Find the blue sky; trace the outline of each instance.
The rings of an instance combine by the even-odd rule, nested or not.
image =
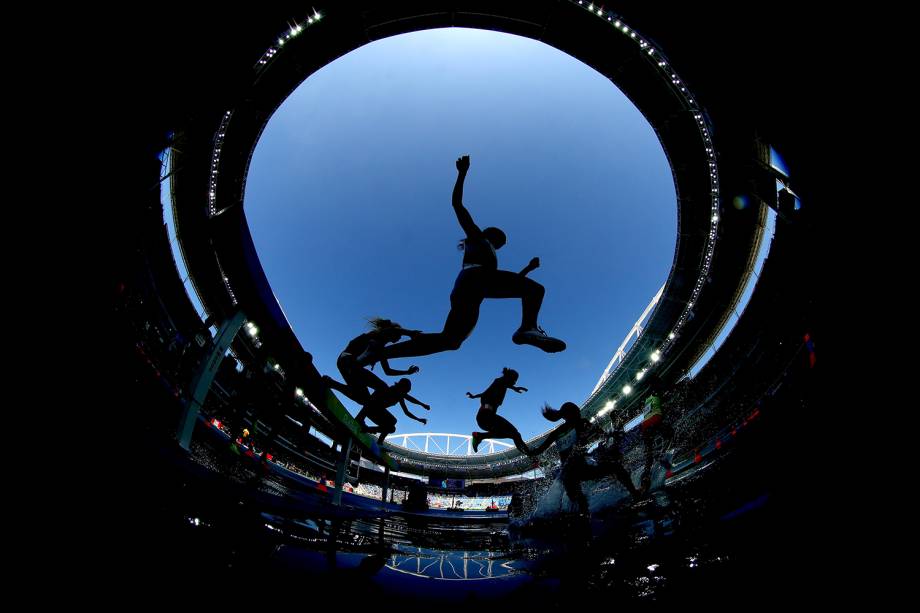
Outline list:
[[[307,79],[272,116],[254,152],[246,187],[245,206],[256,247],[271,285],[302,345],[313,354],[317,369],[340,379],[334,361],[349,340],[367,329],[366,318],[379,315],[425,331],[440,331],[449,308],[449,295],[463,256],[456,246],[463,235],[450,206],[457,156],[468,153],[472,159],[463,200],[480,227],[495,225],[507,232],[508,244],[498,252],[500,268],[517,271],[536,255],[543,265],[529,275],[547,288],[540,321],[549,334],[567,341],[567,351],[554,355],[510,342],[520,322],[519,300],[486,300],[476,330],[458,351],[391,362],[396,369],[416,363],[412,394],[432,405],[427,427],[408,419],[397,409],[397,433],[425,431],[469,434],[474,428],[478,402],[465,398],[466,391],[482,392],[505,366],[517,369],[526,394],[509,393],[500,411],[528,438],[549,428],[539,411],[543,403],[583,402],[629,329],[667,277],[673,259],[676,237],[676,204],[672,177],[663,151],[650,125],[612,83],[580,62],[542,43],[504,34],[455,28],[412,33],[371,43],[331,63]]]

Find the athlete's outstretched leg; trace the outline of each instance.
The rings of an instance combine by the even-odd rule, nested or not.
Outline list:
[[[375,422],[379,424],[379,430],[380,434],[378,438],[378,444],[382,444],[387,435],[395,432],[397,420],[394,416],[387,411],[382,411],[379,415],[379,419],[374,419]]]
[[[654,462],[654,456],[655,450],[653,429],[649,428],[643,432],[643,437],[645,449],[645,460],[643,473],[641,478],[640,487],[643,493],[647,494],[650,488],[651,482],[651,469]]]
[[[638,496],[640,492],[634,485],[630,474],[620,462],[616,461],[610,461],[604,464],[604,465],[629,492],[634,498]]]
[[[498,439],[503,438],[511,439],[515,444],[516,448],[526,455],[532,455],[532,451],[528,447],[517,429],[507,420],[491,411],[481,411],[477,415],[477,424],[486,431],[481,433],[476,433],[479,440],[490,438]]]
[[[587,498],[583,491],[581,480],[574,470],[564,467],[562,471],[561,478],[566,493],[580,514],[587,514],[589,509]]]
[[[366,388],[354,387],[337,381],[328,375],[323,375],[323,381],[328,387],[336,390],[343,394],[356,403],[363,404],[369,400],[370,396]]]
[[[523,275],[502,270],[495,270],[483,275],[483,292],[485,298],[520,298],[522,302],[522,314],[521,325],[511,338],[517,344],[530,344],[548,352],[556,352],[563,351],[566,347],[564,341],[547,336],[538,325],[539,313],[545,293],[545,288],[539,283]]]
[[[475,298],[458,297],[455,292],[451,299],[451,308],[442,331],[438,333],[424,333],[406,341],[386,346],[381,352],[381,356],[390,359],[394,358],[423,356],[450,350],[457,350],[471,333],[478,320],[480,301]],[[359,359],[360,363],[368,363],[380,357],[370,355],[370,359]]]
[[[395,432],[395,428],[391,428],[393,429],[383,429],[377,439],[378,444],[382,444],[387,436],[388,435],[394,432]]]
[[[366,368],[360,368],[353,373],[355,385],[363,389],[372,388],[375,392],[388,387],[388,384],[375,374]]]
[[[388,359],[407,357],[415,357],[428,355],[445,351],[458,349],[464,340],[449,336],[443,332],[437,333],[427,333],[419,334],[415,338],[388,346],[382,350],[382,356]]]

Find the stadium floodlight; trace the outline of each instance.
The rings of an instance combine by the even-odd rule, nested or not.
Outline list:
[[[646,370],[640,370],[636,375],[636,379],[637,381],[642,379],[644,376],[646,372]]]
[[[632,387],[628,385],[625,385],[622,390],[624,394],[625,395],[629,395],[632,391]]]
[[[295,395],[299,397],[303,397],[304,395],[304,393],[302,389],[300,388],[296,388],[295,391]]]
[[[651,355],[651,361],[656,362],[660,361],[660,351],[656,350]]]
[[[615,401],[611,400],[610,400],[604,405],[604,410],[608,411],[614,408],[615,404]]]

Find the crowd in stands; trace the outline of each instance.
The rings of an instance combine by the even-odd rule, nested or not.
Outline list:
[[[464,495],[454,495],[433,493],[429,493],[427,497],[429,508],[434,509],[460,509],[468,511],[487,511],[490,507],[494,510],[506,510],[511,500],[511,495],[507,495],[492,497],[472,497]]]
[[[354,489],[354,493],[360,495],[378,500],[380,500],[382,496],[382,488],[376,485],[364,483],[358,483],[357,487]]]
[[[506,510],[511,501],[511,495],[480,497],[434,493],[427,493],[428,508],[437,509],[455,509],[484,511],[490,508],[494,510]],[[381,499],[382,487],[366,483],[360,483],[353,489],[353,493],[377,500]],[[391,489],[392,502],[400,503],[406,498],[406,491],[398,489]]]

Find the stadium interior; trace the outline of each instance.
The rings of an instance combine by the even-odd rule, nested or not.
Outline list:
[[[126,96],[117,164],[118,205],[111,212],[119,228],[110,259],[119,456],[123,465],[115,512],[135,529],[114,522],[118,554],[111,559],[131,579],[148,585],[188,576],[245,574],[299,579],[300,592],[314,582],[329,589],[367,589],[366,597],[562,604],[576,590],[626,602],[706,603],[730,592],[762,590],[777,578],[792,584],[806,475],[800,468],[815,435],[817,261],[813,254],[821,193],[811,165],[811,136],[803,127],[808,75],[802,60],[806,25],[788,4],[740,7],[536,0],[528,2],[428,1],[328,3],[291,13],[279,6],[229,8],[202,15],[145,9],[138,32],[113,34],[131,64],[119,74]],[[503,444],[473,454],[462,435],[391,436],[382,447],[361,430],[329,389],[286,320],[256,255],[243,204],[247,168],[260,134],[277,106],[314,71],[370,41],[423,29],[455,26],[496,30],[543,41],[588,64],[618,86],[651,123],[669,159],[677,194],[678,238],[673,265],[657,303],[581,407],[581,414],[607,432],[627,424],[636,439],[623,455],[629,469],[641,471],[646,453],[637,437],[651,387],[657,389],[673,433],[659,483],[640,500],[593,504],[590,518],[566,510],[537,516],[562,463],[554,445],[536,459]],[[172,206],[183,263],[207,313],[199,314],[188,296],[164,222],[164,206]],[[555,432],[551,428],[527,443],[537,445]]]

